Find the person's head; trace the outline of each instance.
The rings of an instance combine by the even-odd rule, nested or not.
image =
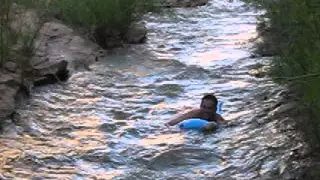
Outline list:
[[[200,109],[202,112],[207,113],[215,113],[217,109],[217,105],[218,101],[216,97],[212,94],[208,94],[208,95],[203,96],[202,101],[201,99]]]

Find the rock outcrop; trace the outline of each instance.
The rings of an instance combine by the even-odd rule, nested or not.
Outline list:
[[[57,82],[67,80],[70,74],[74,71],[81,69],[89,69],[90,64],[96,61],[105,54],[99,46],[92,42],[84,39],[76,34],[72,29],[58,22],[46,22],[40,30],[40,31],[35,43],[35,54],[33,58],[28,60],[30,61],[27,71],[28,72],[20,70],[26,68],[21,64],[17,64],[18,61],[8,61],[0,71],[0,94],[1,92],[0,101],[0,124],[3,119],[9,118],[14,112],[16,107],[21,99],[27,96],[33,86],[43,85]]]
[[[0,72],[0,94],[1,92],[0,101],[0,122],[4,119],[9,117],[14,111],[19,102],[20,101],[27,97],[29,92],[28,88],[29,88],[30,84],[27,83],[27,81],[23,81],[22,77],[17,73],[10,72],[4,69],[3,68]]]
[[[70,28],[60,23],[56,22],[49,22],[44,24],[43,28],[40,30],[40,34],[35,44],[36,49],[36,53],[34,57],[31,62],[33,69],[33,73],[35,76],[35,83],[41,85],[49,83],[55,79],[63,81],[67,79],[69,75],[72,71],[77,70],[81,68],[85,69],[89,69],[89,65],[98,60],[102,51],[99,46],[92,42],[84,39],[78,35]],[[47,78],[48,82],[45,82]]]

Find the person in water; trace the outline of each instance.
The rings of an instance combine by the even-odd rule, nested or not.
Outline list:
[[[201,101],[200,108],[194,109],[178,116],[167,123],[166,122],[166,126],[173,126],[183,121],[184,120],[194,118],[198,118],[206,120],[209,122],[215,122],[213,123],[211,124],[209,123],[206,128],[208,129],[209,128],[214,125],[214,123],[221,124],[226,124],[226,122],[224,118],[220,115],[216,113],[217,109],[217,105],[218,101],[216,97],[212,94],[204,95]]]

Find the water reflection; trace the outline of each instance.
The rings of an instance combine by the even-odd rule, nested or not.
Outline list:
[[[104,171],[100,173],[93,172],[96,174],[91,176],[93,176],[92,179],[102,179],[109,180],[113,179],[113,178],[118,176],[122,174],[124,172],[121,170],[113,170],[109,171]]]
[[[229,113],[226,115],[224,115],[225,119],[231,120],[233,119],[237,119],[243,116],[243,115],[252,114],[254,113],[250,110],[245,110],[247,111],[241,111],[234,113]]]
[[[234,59],[239,57],[239,53],[241,53],[241,51],[238,52],[238,53],[233,50],[235,52],[231,53],[230,51],[220,49],[216,49],[216,50],[209,51],[201,53],[197,53],[193,55],[192,56],[197,58],[197,62],[196,60],[195,63],[200,64],[204,64],[211,63],[211,61],[223,60],[228,59]]]
[[[150,136],[146,138],[139,140],[139,142],[138,144],[143,146],[148,147],[156,145],[160,145],[177,144],[184,144],[185,140],[184,137],[185,135],[181,133],[177,133],[173,134],[167,134],[154,136]]]

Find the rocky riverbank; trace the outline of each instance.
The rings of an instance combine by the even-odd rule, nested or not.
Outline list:
[[[90,37],[86,37],[81,33],[57,20],[55,20],[44,23],[40,30],[35,43],[35,50],[34,55],[31,59],[27,59],[28,64],[19,63],[23,60],[17,59],[4,63],[4,68],[0,69],[0,92],[2,95],[0,98],[0,124],[5,120],[9,120],[13,118],[16,107],[22,104],[28,99],[28,95],[34,86],[44,85],[67,80],[72,73],[79,70],[90,70],[90,65],[106,55],[106,49],[120,46],[124,43],[136,44],[145,42],[147,30],[143,23],[134,24],[127,33],[119,37],[116,32],[114,36],[109,36],[105,30],[99,34],[95,33],[91,34],[100,42],[94,43]],[[166,7],[192,7],[206,4],[209,0],[186,0],[182,1],[178,0],[169,0],[164,2]],[[36,17],[30,18],[29,11],[18,17],[27,18],[28,26],[34,27],[34,24],[38,22]],[[16,24],[16,28],[20,28],[19,23],[12,23]]]

